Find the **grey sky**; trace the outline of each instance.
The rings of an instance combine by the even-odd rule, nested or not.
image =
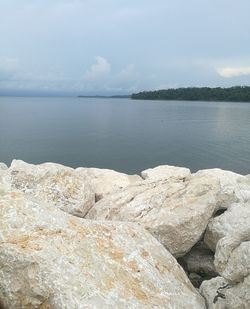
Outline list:
[[[244,0],[104,0],[0,0],[0,93],[20,91],[54,92],[92,94],[130,93],[141,90],[185,86],[227,86],[243,84],[250,84],[250,0]]]

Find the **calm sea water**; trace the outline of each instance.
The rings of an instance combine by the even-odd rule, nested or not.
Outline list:
[[[51,161],[74,167],[82,166],[108,168],[129,173],[135,173],[147,168],[165,164],[189,167],[193,171],[205,168],[219,167],[244,174],[250,174],[250,103],[185,102],[181,101],[136,101],[125,99],[50,98],[0,97],[0,160],[8,164],[15,158],[32,163],[38,163]]]

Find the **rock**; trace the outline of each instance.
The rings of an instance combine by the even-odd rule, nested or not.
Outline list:
[[[215,266],[220,275],[232,282],[236,283],[240,282],[250,275],[250,226],[245,232],[245,234],[239,234],[234,237],[227,237],[223,238],[218,242],[216,251],[215,256]]]
[[[0,162],[0,170],[7,170],[8,168],[8,166],[4,163]]]
[[[218,240],[218,242],[216,246],[215,259],[214,263],[217,270],[221,276],[233,282],[238,282],[242,281],[245,277],[250,276],[250,224],[249,226],[250,218],[250,203],[247,204],[233,205],[221,216],[220,221],[225,230],[224,229],[225,236]]]
[[[208,309],[246,309],[250,308],[250,276],[242,282],[236,285],[234,285],[221,277],[217,277],[208,281],[204,281],[201,286],[200,289],[201,294],[205,297]]]
[[[0,298],[4,306],[9,309],[24,308],[47,308],[51,309],[78,308],[155,308],[183,309],[205,308],[204,300],[191,284],[182,269],[168,251],[155,239],[139,225],[122,222],[97,222],[86,220],[72,216],[51,205],[29,199],[27,195],[19,191],[2,191],[0,197]]]
[[[18,160],[14,160],[10,167],[2,177],[2,182],[11,189],[21,191],[33,197],[35,200],[39,200],[50,203],[64,211],[79,217],[83,217],[95,203],[95,198],[94,193],[87,179],[79,175],[71,168],[59,164],[51,163],[47,163],[36,165],[29,164]]]
[[[232,204],[221,216],[215,218],[210,222],[205,236],[205,240],[211,247],[215,248],[215,258],[214,263],[216,269],[222,278],[213,281],[211,280],[205,283],[202,289],[201,288],[202,293],[211,304],[212,295],[214,297],[217,287],[221,286],[221,282],[227,282],[229,285],[224,293],[225,299],[220,301],[223,305],[220,307],[210,307],[213,308],[250,308],[250,226],[250,203]]]
[[[210,279],[219,275],[215,268],[214,263],[214,256],[213,252],[209,249],[202,243],[199,243],[193,247],[185,256],[177,260],[180,264],[188,274],[189,277],[194,286],[199,287],[199,285],[197,286],[198,281],[201,284],[202,281]],[[197,276],[198,274],[199,278]]]
[[[204,237],[204,241],[209,248],[214,251],[219,240],[224,237],[231,235],[233,237],[239,233],[241,233],[247,229],[249,225],[250,219],[250,203],[236,203],[229,206],[228,210],[221,215],[210,220]]]
[[[198,171],[195,175],[203,175],[208,177],[212,177],[220,181],[222,191],[220,208],[226,208],[230,205],[235,202],[245,202],[250,201],[250,180],[248,177],[229,171],[222,170],[217,168],[213,169],[210,169]]]
[[[188,273],[188,278],[189,278],[194,287],[199,288],[204,279],[203,278],[203,277],[196,273],[190,273],[189,275]]]
[[[128,187],[97,202],[85,217],[90,219],[128,221],[140,223],[168,249],[174,256],[179,257],[185,255],[201,237],[206,227],[209,220],[217,207],[218,196],[220,193],[220,187],[218,181],[211,177],[201,176],[193,176],[184,181],[175,179],[154,182],[145,180],[144,182]]]
[[[113,192],[126,187],[138,181],[142,180],[140,176],[136,175],[129,175],[121,173],[111,170],[107,169],[89,168],[81,168],[76,168],[76,172],[80,175],[88,178],[91,183],[96,196],[96,201]]]
[[[180,167],[171,166],[167,165],[164,165],[148,169],[141,172],[141,175],[143,179],[149,179],[154,181],[159,180],[164,180],[172,178],[181,179],[179,180],[184,179],[190,176],[191,174],[190,170],[186,168]]]

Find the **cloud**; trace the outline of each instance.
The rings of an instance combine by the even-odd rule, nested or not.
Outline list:
[[[19,67],[19,62],[17,58],[0,58],[0,81],[7,80],[9,80],[15,77],[15,75]]]
[[[30,70],[15,58],[0,58],[0,91],[11,90],[41,91],[61,92],[92,93],[96,94],[101,93],[129,93],[133,91],[137,83],[138,75],[133,64],[128,64],[118,71],[111,72],[111,65],[108,60],[101,56],[95,57],[95,61],[84,74],[76,78],[66,75],[61,68],[54,67],[52,66],[47,72],[43,72],[35,70]]]
[[[85,72],[84,77],[85,80],[90,81],[99,80],[105,78],[110,73],[111,67],[110,63],[103,57],[99,56],[97,56],[96,58],[95,56],[96,62],[95,64],[94,64]]]
[[[135,66],[134,64],[130,64],[123,69],[121,71],[119,74],[120,77],[124,77],[125,78],[130,77],[132,77],[130,76],[134,74]]]
[[[83,74],[83,79],[78,81],[77,86],[78,90],[83,92],[104,93],[114,94],[115,93],[129,93],[133,91],[136,87],[139,76],[135,69],[135,64],[128,64],[122,68],[118,70],[111,70],[112,66],[108,60],[101,56],[95,57],[95,63]]]
[[[250,75],[250,67],[223,67],[225,68],[220,68],[216,69],[217,73],[221,76],[226,78],[230,78],[239,76],[244,75]]]
[[[19,65],[19,60],[16,58],[1,58],[0,61],[0,68],[1,70],[10,71],[16,70],[16,69]]]

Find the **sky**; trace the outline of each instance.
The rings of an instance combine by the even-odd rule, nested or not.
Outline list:
[[[138,91],[193,86],[227,87],[237,85],[250,85],[250,0],[99,0],[0,0],[0,94],[36,93],[41,94],[55,93],[60,94],[106,95],[115,94],[130,94]]]

